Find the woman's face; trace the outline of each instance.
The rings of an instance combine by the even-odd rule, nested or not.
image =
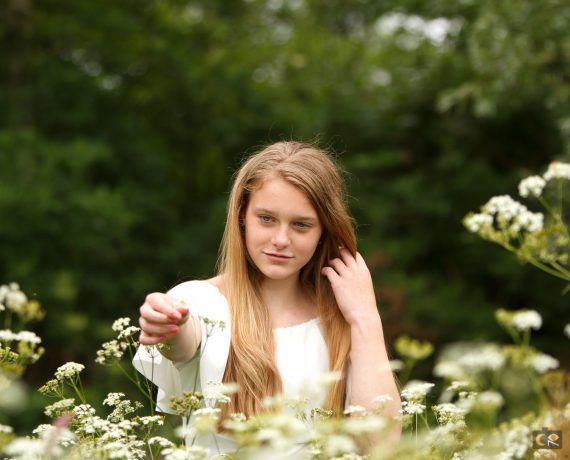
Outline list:
[[[274,280],[281,280],[299,276],[300,269],[309,262],[315,251],[322,233],[322,227],[316,211],[306,196],[297,188],[281,178],[272,178],[264,181],[260,188],[251,193],[248,206],[245,215],[245,241],[248,254],[255,265],[265,277]]]

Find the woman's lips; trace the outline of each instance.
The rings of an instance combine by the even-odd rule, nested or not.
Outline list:
[[[269,253],[264,253],[270,260],[280,262],[285,262],[293,258],[291,257],[293,256],[288,256],[279,254]]]

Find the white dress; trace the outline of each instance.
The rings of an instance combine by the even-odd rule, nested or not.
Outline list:
[[[133,361],[134,367],[158,387],[157,400],[157,410],[166,413],[174,413],[169,406],[170,397],[186,391],[201,391],[210,382],[221,383],[225,369],[229,350],[231,326],[228,304],[224,295],[213,285],[205,281],[189,281],[181,284],[170,290],[167,294],[186,302],[191,314],[199,318],[202,335],[199,364],[195,358],[186,363],[174,363],[165,358],[153,347],[149,350],[145,346],[140,346]],[[314,407],[323,407],[326,395],[319,385],[321,378],[329,371],[328,350],[321,325],[318,317],[297,325],[273,329],[276,351],[276,363],[281,375],[284,395],[293,397],[302,395],[309,398],[308,410]],[[235,444],[228,437],[216,436],[217,445],[206,439],[204,440],[213,453],[235,450]],[[225,328],[213,327],[205,322],[204,318],[225,322]],[[346,394],[350,391],[350,370]]]

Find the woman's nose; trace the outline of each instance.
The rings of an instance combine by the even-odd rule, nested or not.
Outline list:
[[[284,247],[288,245],[289,244],[289,240],[288,231],[286,226],[280,226],[273,235],[272,242],[276,247]]]

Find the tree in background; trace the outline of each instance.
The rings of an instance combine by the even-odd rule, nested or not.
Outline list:
[[[228,179],[244,153],[259,145],[282,138],[316,140],[335,148],[348,171],[362,249],[374,271],[389,339],[403,332],[440,343],[460,339],[488,339],[501,334],[490,314],[497,308],[539,308],[546,324],[536,342],[566,363],[569,357],[547,338],[560,317],[569,316],[559,294],[563,286],[520,265],[495,248],[479,243],[461,228],[461,218],[492,194],[513,192],[520,178],[554,159],[567,159],[570,131],[568,112],[568,50],[570,46],[569,5],[563,1],[390,1],[164,1],[84,2],[9,0],[0,6],[0,88],[0,238],[2,279],[18,281],[28,293],[39,296],[48,314],[40,332],[51,352],[32,370],[38,383],[64,360],[92,358],[97,344],[108,337],[106,323],[118,316],[137,316],[137,308],[147,291],[165,290],[183,279],[211,275],[222,228]],[[23,416],[18,423],[33,424]]]

